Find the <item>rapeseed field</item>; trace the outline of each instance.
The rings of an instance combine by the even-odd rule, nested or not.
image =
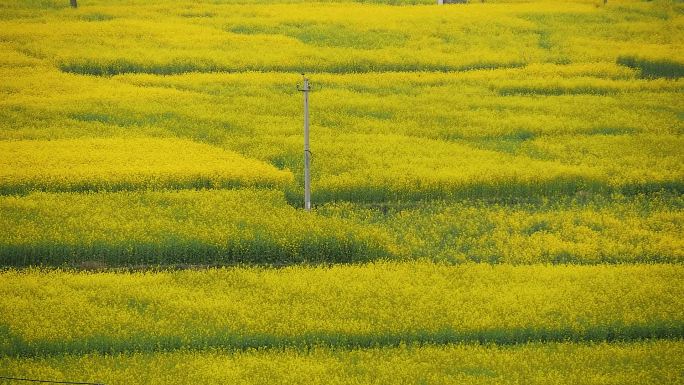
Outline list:
[[[0,0],[0,384],[18,379],[124,384],[681,384],[684,325],[684,4],[671,0],[500,0],[438,5],[432,0],[301,1],[297,0],[78,0],[75,9],[68,0]],[[311,80],[312,211],[303,210],[302,72]]]

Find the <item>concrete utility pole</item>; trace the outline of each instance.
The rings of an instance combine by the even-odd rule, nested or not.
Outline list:
[[[78,7],[77,2],[77,0],[70,0],[70,4],[72,8],[76,8]]]
[[[303,73],[303,87],[299,90],[303,92],[304,96],[304,205],[305,211],[310,211],[311,207],[310,176],[310,164],[311,154],[309,144],[309,103],[308,96],[310,89],[308,78]]]

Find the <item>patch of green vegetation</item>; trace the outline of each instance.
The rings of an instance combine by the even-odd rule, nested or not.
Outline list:
[[[107,14],[101,13],[91,13],[80,16],[81,20],[92,22],[107,21],[112,20],[116,17]]]
[[[684,63],[669,59],[650,59],[633,56],[621,56],[616,60],[617,64],[640,70],[641,76],[647,78],[663,78],[678,79],[684,76]]]

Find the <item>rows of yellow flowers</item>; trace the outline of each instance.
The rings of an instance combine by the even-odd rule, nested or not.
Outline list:
[[[391,72],[348,74],[315,74],[311,77],[320,88],[312,95],[314,127],[333,128],[347,127],[350,132],[398,133],[440,139],[451,139],[507,136],[523,130],[535,135],[582,134],[678,133],[677,110],[683,104],[678,96],[683,86],[678,79],[643,79],[638,72],[614,63],[579,63],[562,65],[538,62],[522,68],[458,72]],[[143,129],[160,134],[167,128],[179,134],[198,135],[197,127],[176,127],[172,123],[191,122],[203,129],[222,128],[232,135],[246,134],[251,131],[265,134],[281,125],[282,134],[293,134],[301,129],[298,121],[289,121],[301,113],[301,96],[295,88],[302,75],[283,72],[195,73],[167,76],[144,74],[123,74],[111,77],[80,76],[61,72],[48,66],[20,67],[8,64],[0,68],[3,79],[4,105],[3,138],[27,138],[40,137],[36,124],[44,124],[43,137],[95,135],[99,132],[83,123],[99,124],[100,136],[114,132],[116,128]],[[33,121],[20,121],[33,113]],[[599,131],[601,127],[615,131]]]
[[[259,268],[237,268],[151,273],[77,273],[65,271],[11,270],[0,273],[0,314],[4,315],[0,351],[4,355],[36,355],[96,352],[149,351],[188,348],[224,347],[231,349],[319,345],[353,347],[397,344],[401,342],[432,343],[484,342],[493,343],[518,343],[530,341],[599,341],[619,339],[667,338],[680,339],[684,336],[684,267],[677,265],[522,266],[474,264],[458,266],[414,262],[325,267],[290,267],[279,270]]]
[[[531,68],[518,75],[501,74],[491,80],[488,76],[416,74],[321,76],[325,89],[315,96],[318,106],[314,115],[314,202],[336,200],[375,201],[436,198],[549,196],[570,195],[582,190],[594,193],[647,193],[663,189],[680,192],[684,178],[681,127],[676,111],[682,108],[677,83],[652,81],[644,84],[655,89],[621,93],[614,96],[571,94],[554,101],[524,95],[502,96],[493,91],[473,101],[449,96],[459,87],[475,82],[480,88],[507,76],[535,75]],[[128,75],[109,80],[85,79],[54,73],[55,80],[41,78],[40,82],[68,83],[63,92],[88,96],[55,111],[36,111],[37,106],[61,104],[57,95],[12,94],[5,102],[3,139],[49,139],[90,136],[116,137],[111,160],[122,166],[110,179],[134,178],[135,168],[127,168],[125,164],[138,161],[147,152],[138,150],[144,139],[130,140],[131,136],[181,136],[207,142],[255,160],[244,165],[256,164],[257,159],[301,174],[302,158],[297,96],[293,86],[298,79],[289,74],[191,75],[168,77]],[[36,142],[31,154],[25,154],[32,142],[7,141],[2,148],[13,148],[20,158],[4,165],[7,173],[15,173],[12,179],[22,179],[22,168],[38,169],[58,160],[63,153],[80,146],[83,151],[75,151],[85,162],[94,142]],[[213,166],[194,154],[202,150],[215,157],[220,150],[198,145],[188,145],[169,165],[179,169],[176,186],[191,186],[181,169]],[[282,174],[261,183],[282,186],[298,196],[298,182]],[[266,112],[262,103],[271,102],[267,90],[277,89],[284,98]],[[447,109],[444,99],[476,105]],[[369,88],[363,97],[349,88],[358,82]],[[412,85],[419,82],[428,93],[410,94]],[[97,178],[94,168],[86,168],[80,179]],[[55,154],[55,158],[37,159],[39,150]],[[405,105],[418,97],[424,102],[408,110]],[[382,88],[387,83],[403,83],[409,88]],[[634,96],[654,105],[635,107]],[[265,175],[275,172],[260,167],[248,167]],[[625,85],[638,87],[639,80],[625,80]],[[64,180],[52,189],[69,189]],[[174,153],[169,139],[165,157]],[[173,174],[166,177],[168,186],[174,186]],[[232,102],[218,105],[213,101],[225,98]],[[163,174],[165,170],[152,167],[149,172]],[[52,151],[51,147],[61,146],[64,151]],[[73,180],[77,191],[79,178],[68,178]],[[30,187],[30,174],[23,183]],[[198,186],[213,184],[196,181]]]
[[[65,193],[59,194],[37,193],[26,196],[0,196],[0,226],[5,230],[0,237],[0,260],[2,265],[78,265],[96,262],[103,266],[186,264],[226,264],[245,263],[276,264],[306,262],[355,262],[391,256],[392,244],[383,229],[337,218],[318,216],[300,211],[287,204],[281,192],[259,189],[193,191],[192,190],[102,193]]]
[[[33,9],[28,23],[23,21],[26,8],[21,5],[6,5],[7,13],[22,17],[4,21],[4,35],[27,56],[44,57],[64,71],[100,75],[130,72],[169,73],[248,70],[269,71],[363,72],[368,71],[436,70],[443,71],[521,66],[535,62],[573,62],[614,61],[619,57],[636,57],[654,60],[669,60],[681,70],[682,58],[678,54],[682,49],[680,5],[670,1],[660,1],[654,4],[618,0],[606,7],[595,7],[599,2],[553,2],[486,4],[441,8],[433,6],[395,7],[351,3],[252,4],[189,4],[177,1],[152,2],[145,6],[95,1],[74,11],[68,9]],[[639,23],[632,23],[635,16],[639,17]]]
[[[313,95],[314,202],[334,200],[377,201],[395,199],[574,195],[577,191],[635,193],[683,189],[681,119],[682,27],[681,6],[668,0],[648,4],[621,0],[599,8],[593,2],[477,4],[448,7],[392,7],[362,4],[182,4],[168,0],[140,5],[91,2],[74,11],[49,0],[53,8],[39,8],[34,4],[5,4],[2,24],[0,70],[3,98],[0,102],[0,139],[46,139],[84,137],[179,136],[209,143],[301,173],[300,96],[295,87],[301,71],[312,70],[317,92]],[[290,196],[301,191],[290,183]]]
[[[684,344],[680,341],[655,340],[629,343],[551,343],[543,344],[535,343],[513,346],[473,345],[376,347],[362,350],[345,350],[320,347],[308,350],[289,349],[273,351],[258,350],[234,351],[217,349],[202,352],[185,350],[155,354],[143,353],[108,355],[73,355],[39,358],[0,358],[0,367],[5,368],[4,374],[34,378],[68,379],[109,384],[154,385],[216,384],[225,383],[245,385],[260,384],[292,385],[296,384],[329,385],[398,383],[407,384],[512,385],[516,384],[555,385],[597,384],[648,385],[676,384],[680,380],[684,354]]]
[[[292,173],[279,170],[268,164],[207,145],[186,140],[150,138],[102,139],[85,138],[79,139],[44,141],[0,141],[0,193],[7,194],[37,191],[139,190],[174,188],[281,187],[292,183]]]
[[[615,196],[608,198],[582,198],[545,200],[511,204],[484,201],[432,202],[402,206],[370,206],[346,203],[329,204],[318,208],[318,215],[344,218],[349,221],[385,229],[397,255],[407,258],[423,258],[457,263],[471,261],[479,262],[524,264],[535,263],[573,263],[577,264],[647,262],[662,262],[679,263],[684,260],[684,242],[680,236],[684,231],[684,215],[681,197],[640,196],[633,198]]]
[[[42,265],[80,265],[98,261],[102,266],[184,264],[225,264],[244,263],[277,264],[303,262],[350,262],[377,259],[428,259],[452,263],[473,262],[526,264],[541,263],[571,263],[582,264],[644,262],[681,263],[684,259],[682,197],[655,196],[560,199],[519,203],[496,203],[475,200],[458,202],[436,201],[400,206],[368,206],[346,203],[328,204],[306,213],[291,207],[279,191],[244,190],[158,191],[78,194],[74,193],[36,193],[26,196],[0,196],[0,227],[6,230],[0,234],[0,264],[9,266]]]
[[[315,383],[667,384],[681,382],[684,330],[684,82],[684,4],[669,0],[488,1],[436,7],[433,0],[370,0],[359,2],[267,0],[79,0],[75,10],[64,0],[0,1],[0,267],[0,376],[122,384]],[[313,212],[302,212],[302,95],[296,90],[303,71],[312,79]],[[162,266],[198,268],[197,264],[243,266],[181,271],[161,270]],[[60,266],[64,269],[23,268],[32,265]]]
[[[517,155],[486,149],[475,149],[466,144],[393,135],[358,134],[354,135],[321,135],[317,140],[321,161],[317,163],[317,182],[313,191],[317,202],[344,200],[353,202],[434,199],[498,198],[540,196],[571,196],[579,192],[600,193],[648,193],[665,189],[678,192],[684,191],[683,140],[680,136],[645,135],[630,137],[584,139],[559,137],[530,140],[521,145]],[[356,154],[345,159],[334,157],[337,152]],[[615,148],[623,149],[617,159],[611,158]],[[536,158],[523,154],[525,150],[535,154]]]

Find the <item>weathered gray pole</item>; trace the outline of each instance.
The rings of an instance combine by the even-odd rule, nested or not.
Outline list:
[[[76,8],[78,7],[77,0],[70,0],[70,3],[71,7]]]
[[[311,154],[309,144],[309,103],[308,96],[310,89],[308,80],[303,73],[303,86],[302,90],[304,95],[304,194],[305,210],[310,211],[311,207],[310,177],[310,160]]]

